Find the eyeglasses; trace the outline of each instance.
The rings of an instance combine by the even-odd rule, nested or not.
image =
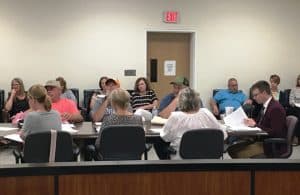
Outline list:
[[[50,91],[54,89],[56,87],[51,86],[47,86],[45,87],[47,91]]]
[[[252,96],[254,98],[258,96],[261,92],[257,92],[259,93],[253,93]]]

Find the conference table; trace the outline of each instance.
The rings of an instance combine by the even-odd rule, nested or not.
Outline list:
[[[71,133],[72,137],[76,140],[95,139],[97,138],[98,134],[96,130],[97,125],[91,122],[84,122],[80,123],[75,123],[73,129],[78,131],[76,132]],[[162,125],[152,124],[149,130],[145,130],[146,143],[152,143],[156,141],[158,139],[160,139],[160,135],[158,131],[152,131],[151,129],[157,129],[162,128]],[[268,135],[268,133],[264,131],[245,131],[247,130],[239,131],[234,131],[228,130],[227,132],[229,136],[264,136]],[[0,138],[2,138],[7,135],[11,134],[16,133],[20,130],[19,129],[18,127],[13,125],[10,123],[0,123]],[[8,130],[1,130],[1,127],[9,127],[14,128],[16,129]]]

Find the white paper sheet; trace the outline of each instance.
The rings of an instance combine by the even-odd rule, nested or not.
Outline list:
[[[295,106],[300,108],[300,103],[295,103]]]
[[[76,133],[79,131],[72,128],[75,127],[73,124],[67,124],[69,123],[65,124],[62,124],[62,131],[66,131],[72,134],[72,133]]]
[[[247,116],[242,108],[243,107],[239,107],[236,111],[233,112],[229,115],[225,117],[224,116],[224,121],[225,125],[229,127],[229,130],[236,131],[260,131],[261,129],[257,127],[249,127],[245,125],[244,120],[248,118]]]
[[[0,131],[5,131],[18,130],[18,128],[14,127],[0,127]]]
[[[149,130],[154,132],[157,133],[161,133],[163,130],[163,128],[150,128]]]
[[[164,124],[166,123],[167,119],[161,118],[163,117],[156,116],[151,120],[151,124],[165,125]]]
[[[20,136],[19,134],[11,134],[4,136],[4,138],[18,142],[22,143],[23,141]]]

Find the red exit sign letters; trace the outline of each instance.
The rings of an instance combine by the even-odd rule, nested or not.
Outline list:
[[[178,22],[178,18],[179,14],[177,11],[167,11],[165,12],[164,13],[164,22],[167,23],[176,23]]]

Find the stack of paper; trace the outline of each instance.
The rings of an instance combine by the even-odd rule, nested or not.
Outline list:
[[[23,141],[20,136],[20,135],[16,133],[14,134],[10,134],[3,137],[5,138],[13,141],[20,142],[22,143]]]
[[[14,127],[0,127],[0,131],[5,131],[18,130],[18,128]]]
[[[155,116],[151,121],[152,124],[164,125],[166,123],[167,119],[161,118],[163,117]]]
[[[73,124],[67,124],[69,123],[65,124],[62,124],[62,131],[66,131],[72,134],[72,133],[76,133],[79,131],[72,128],[75,127]]]
[[[224,121],[225,125],[229,127],[229,130],[236,131],[260,131],[261,129],[257,127],[249,127],[245,125],[244,120],[248,118],[243,109],[241,108],[243,107],[239,107],[237,110],[228,115],[229,116],[224,117]]]

